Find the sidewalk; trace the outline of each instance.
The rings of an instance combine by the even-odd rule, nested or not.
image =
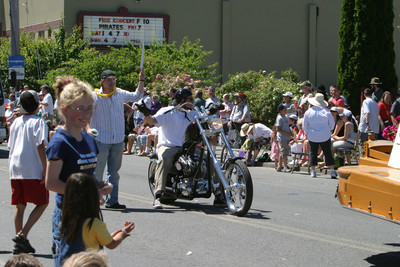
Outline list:
[[[271,161],[272,162],[261,162],[255,161],[255,165],[253,166],[249,166],[249,168],[256,167],[276,168],[275,167],[275,162]],[[317,175],[330,175],[329,169],[327,169],[323,167],[318,167],[316,166]],[[300,170],[294,171],[292,172],[295,173],[299,173],[308,174],[308,166],[300,166]],[[288,159],[288,165],[291,169],[292,168],[292,164],[291,163],[293,160],[291,156],[289,156]],[[217,146],[217,155],[220,155],[222,147]],[[355,160],[353,158],[351,159],[352,163],[350,166],[355,166],[356,164]],[[270,151],[264,151],[269,154],[270,154]],[[310,174],[311,172],[311,167],[310,169]]]

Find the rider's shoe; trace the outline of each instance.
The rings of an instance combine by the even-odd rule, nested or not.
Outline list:
[[[160,198],[155,198],[153,202],[153,208],[156,209],[163,209],[163,207],[160,201]]]

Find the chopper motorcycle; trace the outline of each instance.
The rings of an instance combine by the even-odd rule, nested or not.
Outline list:
[[[228,209],[232,215],[241,216],[246,215],[251,206],[253,195],[253,187],[251,175],[246,165],[240,157],[235,157],[228,140],[223,130],[222,120],[215,113],[219,110],[218,104],[215,104],[207,112],[202,105],[201,110],[195,106],[196,114],[194,122],[188,126],[181,152],[176,155],[173,171],[168,176],[166,189],[161,198],[161,202],[165,204],[173,203],[177,199],[184,199],[191,200],[195,198],[210,198],[212,194],[225,202]],[[229,154],[223,162],[219,161],[212,149],[208,139],[213,136],[220,136]],[[148,169],[148,180],[151,193],[155,196],[155,175],[158,158],[155,153],[150,159],[150,163]]]

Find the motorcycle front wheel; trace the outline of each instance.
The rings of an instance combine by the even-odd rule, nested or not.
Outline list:
[[[225,172],[225,177],[227,180],[229,186],[225,190],[225,196],[228,208],[231,214],[238,216],[242,216],[246,215],[251,206],[253,197],[253,187],[251,175],[246,165],[243,161],[238,160],[233,163],[228,165]]]

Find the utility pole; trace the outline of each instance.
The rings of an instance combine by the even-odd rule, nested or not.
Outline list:
[[[9,0],[10,10],[10,16],[11,44],[11,55],[14,56],[18,56],[19,54],[19,4],[19,0]]]
[[[20,41],[19,26],[19,0],[9,0],[10,10],[10,29],[11,31],[10,35],[11,40],[11,56],[19,56],[20,50],[20,44],[19,39]],[[15,70],[14,73],[11,73],[11,79],[13,84],[14,90],[17,91],[19,90],[19,82],[15,77]]]

